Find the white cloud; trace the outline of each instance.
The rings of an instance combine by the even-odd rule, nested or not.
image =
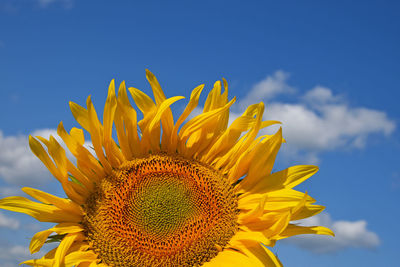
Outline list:
[[[322,86],[316,86],[311,90],[306,93],[303,98],[305,101],[312,105],[317,104],[323,104],[334,103],[339,101],[343,99],[342,98],[337,96],[334,96],[330,89]]]
[[[365,220],[351,221],[333,221],[328,213],[323,213],[316,216],[302,220],[300,224],[302,225],[309,226],[321,225],[329,228],[334,231],[335,237],[316,235],[302,235],[285,239],[285,243],[293,244],[303,249],[309,250],[316,253],[325,253],[332,252],[348,248],[353,248],[374,249],[380,245],[380,240],[377,234],[367,229],[367,223]]]
[[[20,185],[34,185],[48,181],[51,176],[49,172],[39,159],[31,152],[28,142],[28,136],[23,135],[11,136],[5,136],[0,129],[0,178],[9,184]],[[48,138],[50,134],[56,135],[56,131],[51,129],[43,129],[32,133],[33,136],[39,135]],[[7,193],[7,188],[12,190],[12,187],[5,187],[0,190],[2,194]]]
[[[32,152],[29,147],[28,135],[5,136],[0,129],[0,178],[9,185],[0,187],[0,196],[18,195],[22,192],[15,186],[32,186],[49,182],[52,176],[45,166],[43,164]],[[40,136],[49,139],[51,134],[60,144],[64,149],[68,158],[75,164],[76,160],[58,135],[55,129],[39,129],[30,134],[33,136]],[[85,140],[85,147],[93,154],[96,154],[91,147],[92,145],[90,140]]]
[[[28,141],[28,137],[23,135],[13,136],[4,136],[0,130],[0,177],[8,183],[17,185],[26,184],[33,184],[46,181],[49,177],[49,173],[40,161],[29,149]]]
[[[18,245],[15,245],[11,246],[1,246],[0,249],[0,259],[5,260],[25,259],[30,257],[30,253],[28,247]]]
[[[6,216],[2,213],[0,211],[0,227],[3,227],[13,229],[18,229],[20,225],[19,221],[13,218],[10,218]]]
[[[331,89],[321,86],[317,86],[307,92],[302,96],[297,96],[297,101],[290,103],[279,102],[273,99],[279,93],[293,93],[293,88],[286,83],[288,75],[281,72],[278,72],[254,86],[244,100],[239,102],[239,110],[232,116],[234,117],[244,110],[245,106],[262,101],[266,102],[266,112],[263,114],[265,119],[280,120],[283,124],[283,134],[287,141],[288,145],[283,148],[284,154],[293,158],[300,157],[314,164],[318,159],[319,152],[338,149],[357,148],[361,148],[365,147],[369,136],[373,134],[383,134],[387,136],[393,132],[396,126],[394,121],[388,118],[387,114],[382,111],[361,107],[351,107],[342,96],[334,95]]]
[[[295,145],[297,148],[317,151],[322,150],[330,150],[345,146],[359,147],[364,147],[367,136],[373,133],[381,133],[388,135],[394,130],[395,126],[394,122],[388,119],[384,112],[365,108],[354,108],[342,103],[332,104],[324,104],[314,108],[302,103],[296,104],[272,103],[267,106],[266,118],[280,120],[283,124],[284,133],[288,142]]]
[[[265,101],[270,99],[280,94],[287,93],[292,93],[296,90],[285,82],[289,77],[288,73],[281,71],[276,71],[272,76],[268,76],[263,80],[254,85],[247,95],[239,103],[242,109],[248,106],[248,105],[260,102],[261,99]]]

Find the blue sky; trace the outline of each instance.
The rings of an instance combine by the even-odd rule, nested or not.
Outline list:
[[[334,240],[317,237],[300,237],[285,241],[273,248],[286,266],[398,266],[398,253],[400,186],[399,142],[400,34],[400,4],[396,1],[144,1],[44,0],[0,0],[0,195],[21,194],[19,188],[26,185],[61,194],[61,190],[27,148],[27,136],[32,133],[46,135],[53,133],[60,120],[68,127],[77,126],[67,106],[70,100],[83,104],[90,93],[98,110],[103,108],[109,82],[113,78],[149,92],[144,69],[148,68],[155,73],[168,96],[181,95],[188,96],[195,86],[205,83],[209,91],[215,80],[225,77],[230,84],[230,97],[238,96],[232,117],[240,113],[247,103],[266,102],[265,118],[281,120],[287,142],[279,155],[276,170],[300,163],[317,163],[321,171],[299,187],[327,207],[326,212],[306,223],[319,223],[332,227],[338,235]],[[26,249],[32,235],[47,226],[23,215],[0,211],[0,266],[12,266],[28,256]],[[175,113],[183,109],[183,102],[174,105]]]

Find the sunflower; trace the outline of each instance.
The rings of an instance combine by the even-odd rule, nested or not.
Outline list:
[[[58,197],[33,188],[21,188],[24,192],[40,202],[32,201],[24,197],[8,197],[0,200],[0,208],[27,214],[42,222],[57,223],[54,227],[37,233],[33,236],[29,248],[31,253],[37,253],[46,242],[59,242],[58,246],[39,259],[27,260],[25,264],[33,266],[212,266],[282,266],[281,261],[266,247],[272,247],[277,240],[300,234],[334,234],[329,229],[319,226],[304,227],[292,222],[315,215],[323,210],[323,206],[312,204],[316,201],[307,194],[292,189],[318,171],[317,166],[299,165],[272,173],[273,163],[283,141],[281,128],[273,135],[259,135],[260,130],[279,122],[262,120],[264,106],[263,102],[250,106],[228,126],[229,110],[236,100],[228,100],[228,86],[226,81],[217,81],[206,99],[202,113],[192,117],[188,117],[197,106],[204,85],[200,85],[192,91],[189,102],[175,123],[170,106],[184,97],[176,96],[167,99],[154,75],[148,70],[146,76],[152,88],[155,102],[146,94],[135,88],[128,89],[137,107],[144,115],[139,122],[136,110],[131,106],[124,81],[119,87],[118,95],[115,94],[115,82],[111,81],[101,123],[89,95],[86,108],[70,102],[73,115],[83,129],[74,128],[67,132],[61,122],[56,132],[76,159],[76,165],[68,158],[65,150],[55,138],[29,137],[30,148],[61,184],[67,198]],[[90,135],[93,151],[85,145],[84,128]],[[113,140],[113,127],[118,141]]]

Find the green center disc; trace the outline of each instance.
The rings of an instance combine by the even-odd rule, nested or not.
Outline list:
[[[184,223],[187,218],[192,218],[196,210],[195,202],[191,193],[190,187],[178,178],[168,174],[163,174],[144,181],[135,193],[130,195],[128,211],[132,222],[150,235],[154,237],[164,238],[167,236]]]

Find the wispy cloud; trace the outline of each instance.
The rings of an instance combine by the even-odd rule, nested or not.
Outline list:
[[[289,74],[280,70],[275,72],[272,76],[268,76],[264,79],[253,86],[246,96],[239,102],[242,109],[250,105],[260,101],[261,98],[265,101],[269,100],[280,94],[284,94],[291,93],[295,92],[295,89],[287,84],[287,79],[289,78]]]
[[[18,229],[20,225],[19,221],[13,218],[8,217],[2,213],[0,211],[0,227],[3,227],[13,229]]]
[[[348,104],[345,98],[334,94],[331,89],[321,86],[317,86],[308,91],[303,95],[295,95],[296,101],[289,103],[275,100],[278,94],[289,93],[293,96],[294,88],[287,84],[288,75],[282,72],[277,72],[273,75],[268,77],[261,82],[256,84],[239,104],[240,109],[233,116],[238,116],[248,104],[263,101],[266,103],[265,119],[280,120],[283,124],[283,133],[289,145],[284,148],[285,155],[292,157],[296,157],[307,158],[310,163],[314,163],[319,160],[319,152],[345,148],[361,148],[365,147],[369,136],[373,134],[382,134],[386,136],[390,135],[394,130],[396,126],[394,121],[388,118],[387,114],[383,111],[362,107],[354,107]]]
[[[373,249],[379,246],[381,242],[377,234],[367,229],[367,223],[365,220],[351,221],[347,221],[341,220],[337,221],[333,221],[328,213],[324,213],[302,220],[300,224],[309,226],[320,225],[328,227],[334,231],[335,237],[317,235],[303,235],[285,239],[284,243],[292,244],[304,249],[317,253],[327,253],[349,248]]]

